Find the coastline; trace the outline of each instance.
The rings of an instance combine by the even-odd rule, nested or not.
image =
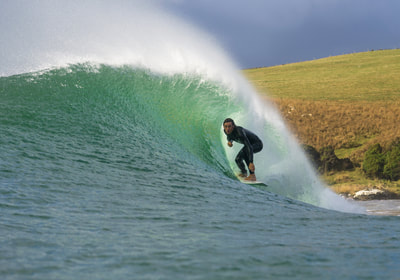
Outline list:
[[[320,179],[334,192],[346,198],[362,201],[371,200],[400,200],[399,181],[391,182],[387,180],[371,179],[366,178],[360,168],[355,168],[354,170],[348,171],[332,171],[328,174],[324,174],[320,175]]]
[[[367,187],[359,187],[346,186],[346,188],[361,189],[352,193],[344,192],[345,193],[335,190],[335,186],[328,186],[329,188],[345,198],[357,201],[361,201],[382,200],[399,200],[400,202],[400,195],[387,189],[383,188],[379,188],[375,186],[371,187],[367,186]]]

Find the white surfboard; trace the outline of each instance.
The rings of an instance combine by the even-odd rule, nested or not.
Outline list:
[[[257,181],[243,180],[245,179],[241,177],[237,177],[239,181],[240,181],[245,184],[252,185],[259,185],[268,186],[263,182],[259,181],[255,180]]]

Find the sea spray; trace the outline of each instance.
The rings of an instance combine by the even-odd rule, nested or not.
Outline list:
[[[231,86],[235,85],[232,75],[237,69],[213,37],[190,25],[162,11],[153,2],[135,1],[63,1],[18,1],[2,6],[0,21],[1,25],[2,51],[0,55],[0,75],[5,76],[57,67],[65,67],[71,64],[90,62],[100,64],[107,64],[116,66],[127,65],[148,69],[156,73],[168,74],[187,73],[200,75],[207,79],[222,81]],[[17,7],[24,7],[23,13],[16,16]]]

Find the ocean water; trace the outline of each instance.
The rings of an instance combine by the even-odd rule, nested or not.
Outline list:
[[[400,274],[400,224],[395,212],[381,212],[367,211],[368,205],[348,201],[331,192],[318,178],[278,114],[271,106],[263,103],[218,46],[203,42],[204,34],[190,28],[190,42],[196,37],[196,44],[191,45],[181,28],[185,24],[178,21],[173,23],[179,34],[172,33],[159,52],[152,49],[160,36],[151,35],[138,41],[151,49],[139,48],[136,40],[126,42],[131,49],[127,53],[123,42],[109,46],[105,42],[117,33],[110,32],[95,40],[109,47],[100,51],[73,32],[75,48],[65,49],[48,38],[41,37],[41,43],[25,49],[2,52],[0,87],[0,279],[398,279]],[[265,148],[255,156],[256,174],[269,187],[251,186],[240,183],[235,177],[234,157],[241,145],[236,144],[229,150],[222,129],[222,120],[232,116],[238,123],[256,132],[263,140]],[[114,7],[107,9],[100,5],[103,9],[128,21],[124,13]],[[37,21],[50,22],[61,19],[50,12],[51,20],[42,15]],[[50,26],[57,31],[69,20]],[[157,25],[152,28],[163,34],[170,34]],[[50,47],[39,49],[44,39]],[[51,11],[59,11],[58,7],[51,6]]]

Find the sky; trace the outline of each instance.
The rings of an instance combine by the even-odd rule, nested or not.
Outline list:
[[[252,68],[285,64],[344,54],[374,50],[400,48],[400,0],[394,0],[121,0],[117,1],[103,0],[0,0],[0,69],[8,60],[13,65],[26,60],[26,53],[23,57],[18,51],[23,53],[28,50],[36,57],[34,49],[43,49],[42,43],[48,49],[55,48],[58,41],[67,46],[76,41],[73,36],[59,39],[61,32],[55,32],[51,20],[66,26],[71,35],[81,32],[91,33],[86,25],[101,21],[96,32],[107,41],[113,41],[114,33],[108,37],[103,35],[114,27],[116,20],[122,26],[134,25],[139,33],[131,37],[135,39],[142,37],[141,33],[148,33],[158,37],[162,31],[151,30],[151,25],[164,27],[169,23],[156,23],[162,20],[158,14],[149,17],[149,26],[143,26],[140,19],[143,7],[151,3],[188,23],[204,31],[225,50],[228,55],[239,68]],[[106,9],[109,5],[123,11],[120,17],[111,10],[102,11],[103,18],[96,15],[97,10]],[[181,34],[194,45],[199,34]],[[85,34],[83,42],[95,42]],[[171,25],[168,29],[174,29],[179,34],[178,25]],[[42,15],[46,13],[46,7],[48,19],[44,20]],[[57,10],[54,14],[49,7]]]
[[[241,68],[251,68],[277,65],[310,60],[337,55],[374,50],[400,48],[400,0],[203,0],[199,1],[191,0],[158,0],[163,7],[179,17],[204,30],[216,39]]]

